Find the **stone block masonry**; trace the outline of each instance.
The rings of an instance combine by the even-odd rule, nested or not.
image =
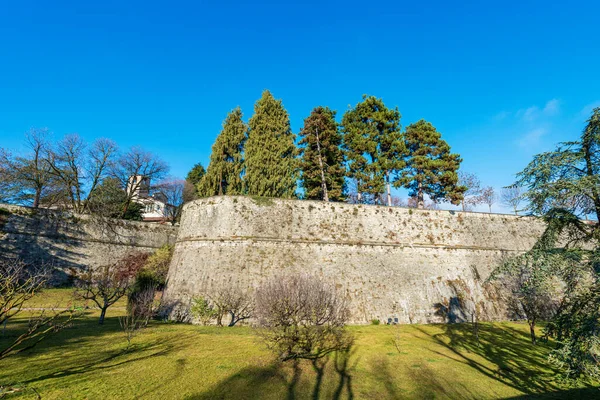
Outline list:
[[[421,323],[469,320],[476,308],[481,320],[507,319],[507,315],[498,291],[483,284],[493,269],[505,257],[529,250],[544,231],[544,223],[536,218],[493,214],[438,211],[306,201],[223,196],[197,200],[185,205],[171,264],[165,298],[168,302],[186,307],[192,298],[216,286],[237,285],[254,288],[266,279],[290,272],[302,272],[319,276],[335,285],[349,302],[353,323],[368,323],[375,318],[385,323],[390,317],[401,323]]]
[[[74,215],[70,213],[44,209],[38,209],[0,204],[0,255],[17,256],[29,263],[43,263],[55,267],[55,282],[60,283],[83,268],[105,265],[116,261],[127,253],[134,250],[150,252],[168,243],[174,244],[177,232],[176,227],[171,226],[131,221],[100,219],[84,215]]]

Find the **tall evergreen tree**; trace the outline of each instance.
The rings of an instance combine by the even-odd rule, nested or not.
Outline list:
[[[195,186],[199,183],[206,172],[205,168],[203,167],[201,163],[196,163],[188,173],[186,176],[186,180],[190,183]]]
[[[343,140],[348,166],[348,177],[353,180],[356,187],[359,202],[378,201],[382,192],[387,191],[387,204],[391,206],[391,186],[400,187],[399,174],[404,166],[404,160],[405,148],[400,129],[400,113],[397,108],[393,109],[388,109],[380,98],[363,96],[363,101],[345,113],[342,120]]]
[[[335,120],[336,112],[320,106],[312,110],[311,115],[304,120],[304,125],[299,134],[300,138],[300,167],[302,174],[302,185],[307,199],[315,199],[327,201],[344,201],[345,179],[344,157],[341,148],[342,138]]]
[[[223,123],[223,128],[216,140],[212,148],[212,152],[209,165],[206,173],[202,178],[198,186],[198,194],[202,197],[206,197],[216,195],[238,195],[243,193],[242,173],[243,169],[243,158],[242,154],[247,132],[247,125],[242,121],[242,110],[238,107],[230,112]]]
[[[424,120],[421,120],[408,126],[404,135],[408,153],[406,157],[406,167],[403,173],[402,182],[405,188],[410,189],[410,196],[417,197],[417,208],[424,208],[424,195],[426,194],[434,201],[448,201],[456,205],[460,203],[467,188],[458,184],[458,170],[462,160],[458,154],[451,153],[450,146],[442,139],[440,134],[432,124]]]
[[[255,112],[249,122],[249,133],[245,148],[245,171],[244,180],[246,193],[250,195],[270,197],[290,198],[295,196],[297,181],[297,161],[296,156],[297,150],[294,143],[295,137],[290,128],[289,116],[280,99],[276,100],[269,91],[265,90],[260,98],[256,103],[254,108]]]

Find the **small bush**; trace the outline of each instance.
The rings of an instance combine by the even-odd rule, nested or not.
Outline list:
[[[378,319],[372,319],[371,321],[371,325],[380,325],[380,320]]]
[[[217,318],[218,312],[213,305],[206,299],[202,297],[198,297],[193,299],[190,311],[193,317],[199,320],[202,325],[207,325],[213,319]]]
[[[149,256],[144,266],[144,271],[149,274],[153,275],[160,289],[165,285],[169,267],[173,254],[174,247],[168,244],[156,250],[153,254]]]

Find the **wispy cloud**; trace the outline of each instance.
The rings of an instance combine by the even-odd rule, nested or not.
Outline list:
[[[600,100],[596,101],[588,104],[583,107],[579,113],[579,117],[584,118],[587,120],[590,116],[592,112],[593,108],[600,107]]]
[[[527,148],[536,147],[540,145],[543,137],[549,132],[546,128],[539,127],[541,128],[535,128],[527,132],[520,137],[516,141],[519,147],[523,148]]]
[[[542,108],[536,105],[531,106],[527,108],[518,110],[516,113],[517,118],[518,118],[525,122],[533,122],[541,120],[545,118],[552,117],[558,115],[560,111],[560,101],[557,99],[552,99],[547,102]]]

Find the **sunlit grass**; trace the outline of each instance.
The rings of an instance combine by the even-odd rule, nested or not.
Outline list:
[[[300,375],[295,384],[293,362],[279,364],[250,327],[220,328],[158,322],[153,322],[133,339],[133,346],[128,351],[126,339],[119,326],[118,317],[125,309],[109,309],[105,326],[97,326],[97,312],[89,313],[70,328],[55,335],[31,350],[0,362],[0,383],[20,386],[25,390],[15,397],[34,398],[33,389],[45,399],[124,399],[137,398],[160,399],[282,399],[292,392],[296,398],[311,398],[315,389],[316,373],[309,362],[299,364]],[[538,394],[542,398],[589,398],[600,393],[595,389],[585,392],[560,386],[554,371],[546,365],[547,345],[534,346],[529,342],[526,325],[515,323],[482,324],[478,344],[469,325],[354,326],[349,328],[355,337],[355,344],[347,357],[330,358],[326,364],[324,378],[319,390],[320,398],[348,398],[350,393],[354,398],[384,399],[471,398],[476,399],[517,397],[526,394]],[[20,324],[8,325],[8,337],[15,335]],[[60,303],[61,293],[47,294],[56,303]],[[399,338],[399,352],[394,344],[395,337]]]

